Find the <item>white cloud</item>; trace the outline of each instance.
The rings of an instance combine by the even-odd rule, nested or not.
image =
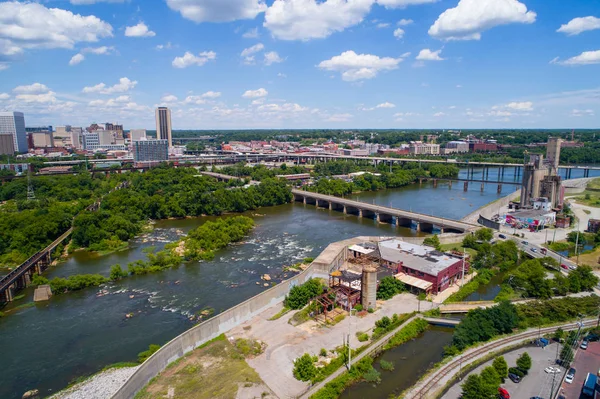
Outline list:
[[[511,102],[506,105],[506,107],[514,110],[523,111],[529,111],[533,110],[533,103],[530,101],[527,101],[523,102]]]
[[[26,103],[53,103],[57,101],[55,95],[57,93],[51,92],[53,91],[49,91],[45,93],[35,94],[20,94],[16,96],[16,99],[22,101]]]
[[[125,32],[125,36],[130,37],[152,37],[156,35],[155,32],[149,30],[148,26],[142,21],[137,24],[138,25],[130,26],[126,27]]]
[[[0,100],[5,100],[11,97],[10,96],[8,93],[7,93],[0,93]]]
[[[583,32],[593,30],[600,29],[600,18],[592,16],[583,17],[575,18],[570,21],[566,24],[561,25],[561,27],[556,31],[559,32],[564,33],[570,36],[579,34]]]
[[[84,87],[82,91],[84,93],[97,93],[106,94],[121,93],[126,92],[132,89],[137,85],[138,81],[132,81],[126,77],[124,77],[119,79],[119,83],[116,84],[110,87],[106,87],[105,83],[100,83],[94,86]]]
[[[13,92],[19,94],[37,94],[44,93],[49,91],[49,89],[46,85],[39,83],[33,83],[35,84],[18,86],[13,89]]]
[[[593,110],[589,109],[582,110],[578,109],[573,109],[571,113],[571,116],[575,117],[590,116],[594,116],[595,114]]]
[[[403,58],[380,57],[369,54],[357,54],[353,51],[344,51],[341,55],[335,56],[328,60],[323,61],[317,66],[321,69],[340,72],[343,80],[348,81],[354,81],[374,78],[378,72],[396,69]]]
[[[387,8],[404,8],[411,5],[417,5],[435,2],[439,0],[375,0],[378,4]]]
[[[102,38],[112,36],[112,26],[93,15],[84,16],[65,10],[57,8],[49,8],[37,3],[3,2],[0,5],[0,55],[12,55],[20,53],[25,49],[56,48],[65,48],[70,49],[80,42],[95,42]]]
[[[493,110],[488,113],[488,115],[496,117],[508,117],[512,115],[512,113],[508,111],[502,110]]]
[[[373,0],[327,0],[323,1],[311,0],[275,0],[266,12],[263,26],[271,31],[274,37],[284,40],[307,40],[327,37],[333,33],[342,31],[361,22],[370,11]]]
[[[594,51],[583,51],[580,55],[572,57],[568,59],[563,61],[559,61],[559,56],[549,62],[553,64],[555,63],[557,64],[570,66],[583,65],[600,64],[600,50],[596,50]]]
[[[433,115],[435,117],[439,117],[446,116],[447,114],[443,112],[438,112]]]
[[[210,60],[216,59],[216,53],[212,51],[205,52],[200,53],[196,56],[190,52],[185,52],[184,56],[175,58],[172,63],[173,67],[180,68],[185,68],[194,65],[202,66],[203,65]]]
[[[179,99],[176,96],[172,95],[168,94],[170,95],[165,95],[161,97],[161,102],[165,103],[170,102],[175,102]]]
[[[405,31],[403,29],[399,28],[398,28],[394,30],[393,34],[395,38],[401,39],[404,35]]]
[[[398,24],[396,25],[401,26],[406,26],[412,24],[414,21],[411,19],[402,19],[396,23]]]
[[[156,50],[170,49],[172,46],[171,42],[167,42],[166,44],[160,44],[155,47]]]
[[[116,49],[112,46],[102,46],[97,48],[89,47],[85,48],[80,51],[83,53],[90,53],[98,55],[107,55],[113,53]]]
[[[221,96],[221,92],[220,92],[209,91],[202,94],[202,98],[210,98],[212,99],[217,98]]]
[[[74,5],[89,5],[97,3],[105,2],[110,3],[121,3],[125,1],[126,0],[70,0],[70,3]]]
[[[189,104],[195,104],[199,105],[207,103],[205,102],[207,101],[200,96],[189,95],[191,96],[187,96],[185,100],[184,99],[184,103]]]
[[[284,61],[284,59],[279,56],[277,52],[273,51],[264,54],[264,64],[268,66],[273,64],[274,63],[280,63]]]
[[[416,59],[422,61],[441,61],[445,59],[440,57],[441,49],[436,51],[432,51],[429,49],[422,49],[417,56]]]
[[[167,0],[167,5],[172,9],[181,13],[183,17],[198,23],[203,22],[227,22],[244,19],[254,19],[259,13],[263,12],[268,8],[263,0]]]
[[[287,75],[283,73],[278,73],[277,76],[281,78],[287,78]]]
[[[242,96],[242,97],[247,98],[255,98],[264,97],[268,95],[268,91],[264,88],[260,88],[256,90],[247,90]]]
[[[258,43],[258,44],[252,46],[244,49],[241,53],[240,55],[243,57],[246,57],[251,56],[251,55],[261,51],[264,50],[264,46],[262,43]]]
[[[482,32],[497,26],[513,23],[533,23],[536,19],[536,13],[532,11],[528,11],[526,5],[516,0],[460,0],[456,7],[448,9],[441,14],[429,30],[429,35],[435,38],[446,40],[480,40]]]
[[[348,113],[337,113],[339,114],[335,114],[331,115],[325,119],[325,121],[332,122],[345,122],[351,120],[354,116]]]
[[[394,108],[395,106],[395,104],[389,102],[385,102],[385,103],[378,104],[375,108]]]
[[[390,25],[390,23],[378,23],[376,26],[376,28],[380,29],[384,28],[388,28]]]
[[[254,28],[247,31],[243,34],[242,35],[243,38],[254,39],[258,38],[259,37],[258,28]]]
[[[71,66],[76,65],[82,62],[85,58],[85,57],[83,54],[79,53],[75,55],[70,59],[69,64]]]

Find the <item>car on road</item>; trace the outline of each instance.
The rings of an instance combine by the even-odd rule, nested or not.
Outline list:
[[[499,234],[498,237],[502,239],[506,239],[506,236],[503,234]]]
[[[576,374],[576,369],[574,368],[570,368],[565,378],[565,382],[569,384],[570,384],[573,382],[575,374]]]
[[[583,340],[580,346],[580,349],[585,350],[588,348],[588,342],[587,340]]]
[[[560,368],[551,366],[547,367],[546,367],[544,371],[547,373],[551,374],[560,373]]]
[[[560,265],[562,269],[569,270],[569,268],[566,264],[562,264]]]
[[[509,373],[508,376],[509,379],[515,383],[519,383],[521,380],[521,378],[517,375],[513,373]]]
[[[531,399],[544,399],[542,397],[538,396],[533,396],[535,397],[531,397]]]
[[[499,387],[498,390],[498,394],[499,398],[504,399],[510,399],[510,395],[506,389],[502,387]]]
[[[575,265],[569,265],[569,267],[572,271],[573,270],[577,269],[577,266]]]
[[[531,247],[531,251],[533,252],[537,252],[537,249],[533,247]]]
[[[521,241],[521,244],[526,246],[529,245],[528,241]]]

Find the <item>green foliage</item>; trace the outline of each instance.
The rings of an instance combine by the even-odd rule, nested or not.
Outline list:
[[[357,312],[361,312],[363,309],[363,308],[362,304],[358,303],[354,306],[354,308]]]
[[[530,369],[532,365],[532,360],[530,356],[527,352],[525,352],[517,359],[516,363],[518,368],[524,372],[527,373]]]
[[[382,370],[389,371],[393,371],[395,367],[394,368],[394,363],[389,361],[381,360],[380,362],[380,366]]]
[[[263,352],[263,348],[261,344],[257,341],[253,339],[247,339],[241,338],[236,340],[234,345],[237,352],[244,358],[250,356],[255,356],[259,355]]]
[[[577,318],[580,313],[586,316],[597,316],[600,303],[600,297],[593,295],[582,297],[572,297],[558,298],[541,301],[533,301],[517,305],[517,310],[519,321],[519,327],[524,328],[562,322],[566,322]]]
[[[366,382],[378,384],[381,382],[381,374],[375,368],[371,368],[370,370],[363,374],[363,378]]]
[[[400,293],[405,291],[405,287],[403,283],[392,276],[386,276],[380,280],[379,286],[377,290],[377,299],[387,300]]]
[[[508,369],[508,372],[516,375],[522,378],[527,374],[523,372],[523,371],[516,367],[512,367]]]
[[[190,231],[185,239],[185,250],[184,257],[188,260],[200,260],[205,252],[211,252],[225,247],[232,242],[237,242],[243,239],[254,226],[254,220],[245,216],[237,216],[233,217],[219,219],[213,222],[209,220],[194,230]]]
[[[342,374],[328,383],[321,389],[311,396],[310,399],[336,399],[341,395],[345,388],[353,383],[362,379],[364,374],[368,373],[373,369],[372,364],[373,360],[370,356],[366,356],[357,362],[353,364],[349,371]]]
[[[122,267],[118,264],[114,264],[116,265],[111,266],[109,279],[112,281],[116,281],[128,276],[128,275],[127,271],[123,270]]]
[[[433,236],[425,238],[423,242],[423,245],[430,246],[436,249],[437,250],[441,250],[441,244],[439,238],[437,234],[434,234]]]
[[[317,373],[317,370],[313,362],[313,358],[307,353],[306,353],[294,361],[294,366],[293,373],[296,379],[303,381],[308,381],[315,377]]]
[[[45,277],[37,274],[34,274],[32,280],[32,285],[35,286],[44,285],[49,284],[49,280]]]
[[[492,245],[486,242],[479,244],[470,247],[478,250],[477,254],[474,258],[472,264],[476,269],[497,267],[501,270],[507,270],[514,266],[518,262],[519,256],[519,251],[515,242],[511,240],[505,240]],[[467,236],[466,238],[474,236]]]
[[[487,242],[491,241],[493,237],[493,230],[489,228],[482,228],[475,231],[475,236],[476,240]]]
[[[449,303],[458,302],[465,300],[468,296],[477,291],[480,286],[488,284],[493,277],[498,273],[498,269],[491,269],[483,268],[477,271],[477,275],[473,278],[456,292],[452,294],[446,299],[445,303]]]
[[[502,381],[501,377],[494,366],[488,366],[482,370],[481,374],[482,382],[487,386],[493,387],[494,391],[496,391]]]
[[[323,292],[323,287],[321,283],[318,279],[310,279],[302,285],[292,287],[289,293],[286,297],[284,302],[285,306],[294,309],[299,309],[305,306],[310,300]]]
[[[470,374],[464,384],[462,386],[462,392],[461,399],[496,399],[497,393],[497,385],[494,390],[492,385],[487,384],[481,376],[477,374]]]
[[[559,327],[555,332],[553,336],[553,338],[557,341],[559,341],[564,338],[565,333],[563,329]]]
[[[363,332],[357,332],[356,335],[359,342],[365,342],[369,340],[369,336],[367,333]]]
[[[408,324],[395,334],[390,340],[383,348],[385,350],[398,346],[410,340],[415,338],[422,333],[429,327],[429,323],[421,318],[417,318]]]
[[[160,349],[160,345],[154,344],[149,345],[149,346],[148,350],[141,352],[138,355],[138,363],[142,363],[153,354]]]
[[[320,356],[325,357],[327,356],[327,350],[325,348],[321,348],[320,352]]]
[[[395,314],[390,318],[385,316],[381,319],[375,322],[375,327],[372,334],[372,340],[376,340],[388,332],[393,330],[399,326],[414,315],[412,314]]]
[[[67,292],[81,290],[88,287],[95,287],[107,283],[109,280],[103,276],[98,274],[82,274],[78,275],[72,275],[65,279],[65,278],[56,277],[48,282],[54,295],[62,294]]]
[[[498,375],[502,380],[503,381],[508,375],[508,365],[506,361],[503,356],[498,356],[500,357],[495,358],[492,364],[493,367],[496,371]]]

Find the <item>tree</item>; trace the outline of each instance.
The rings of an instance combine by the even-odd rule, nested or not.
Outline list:
[[[555,332],[553,338],[555,339],[553,340],[559,341],[563,338],[564,338],[565,333],[563,329],[559,327]]]
[[[434,248],[439,251],[440,249],[441,251],[441,244],[439,238],[437,234],[435,234],[431,237],[424,238],[423,245],[430,246]]]
[[[313,358],[307,353],[306,353],[294,361],[294,366],[293,373],[296,379],[303,381],[308,381],[315,377],[317,370],[313,362]]]
[[[128,276],[128,272],[122,269],[122,267],[118,264],[116,264],[110,267],[110,280],[115,281],[120,280],[120,279]]]
[[[482,370],[482,375],[474,374],[469,375],[462,387],[462,399],[495,399],[497,395],[497,389],[499,385],[499,379],[496,372],[491,367],[487,367],[493,371],[483,371]],[[493,378],[496,378],[495,383],[491,383],[488,379],[493,381]]]
[[[403,283],[392,276],[387,276],[382,278],[380,282],[379,286],[377,290],[377,299],[387,300],[390,299],[397,294],[403,292],[405,288]]]
[[[493,230],[489,228],[481,228],[475,232],[475,236],[476,240],[487,242],[489,242],[493,237]]]
[[[527,352],[525,352],[517,359],[516,363],[518,368],[525,372],[528,372],[532,365],[532,360],[530,356],[529,356]]]
[[[491,394],[495,394],[502,380],[500,376],[496,370],[494,366],[488,366],[482,370],[481,375],[482,383]]]
[[[503,356],[502,356],[495,358],[492,364],[492,365],[498,374],[502,381],[508,376],[508,366]]]

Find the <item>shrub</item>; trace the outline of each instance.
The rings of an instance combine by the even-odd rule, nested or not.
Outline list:
[[[377,384],[381,382],[381,375],[375,368],[371,367],[371,369],[364,374],[363,375],[364,380],[370,383],[375,383]]]
[[[508,376],[508,366],[506,361],[503,356],[502,356],[495,358],[492,364],[492,365],[498,374],[502,381]]]
[[[152,344],[150,344],[148,350],[141,352],[138,355],[138,363],[142,363],[153,354],[160,349],[160,345]]]
[[[403,283],[392,276],[387,276],[382,278],[380,282],[379,286],[377,290],[377,299],[381,299],[386,300],[390,299],[397,294],[403,292],[405,288]]]
[[[363,309],[363,308],[362,304],[356,304],[354,307],[354,308],[357,312],[361,312]]]
[[[356,335],[359,342],[363,342],[368,341],[369,337],[369,336],[367,333],[363,332],[357,332]]]
[[[320,356],[325,357],[327,356],[327,350],[325,348],[321,348],[320,352]]]
[[[317,370],[313,362],[313,358],[307,353],[306,353],[294,361],[294,366],[293,373],[296,379],[303,381],[308,381],[312,379],[317,374]]]
[[[528,372],[532,365],[532,360],[530,356],[529,356],[527,352],[525,352],[517,359],[516,363],[518,368],[522,370],[525,374],[526,373]]]
[[[284,302],[285,306],[294,309],[300,309],[306,305],[313,298],[322,293],[323,290],[321,282],[317,279],[309,279],[308,281],[301,285],[293,287],[290,291]]]
[[[437,234],[435,234],[431,237],[424,238],[423,245],[430,246],[436,249],[436,250],[440,250],[441,248],[441,246],[439,238]]]
[[[525,372],[524,374],[520,369],[515,367],[512,367],[508,369],[508,372],[516,375],[522,378],[525,376]]]
[[[373,308],[369,308],[368,311],[368,313],[374,313],[375,310]]]
[[[122,269],[122,267],[118,264],[116,264],[110,267],[110,280],[115,281],[120,280],[120,279],[128,276],[128,272]]]
[[[391,371],[395,370],[394,369],[394,363],[383,360],[380,361],[380,366],[382,370]]]

